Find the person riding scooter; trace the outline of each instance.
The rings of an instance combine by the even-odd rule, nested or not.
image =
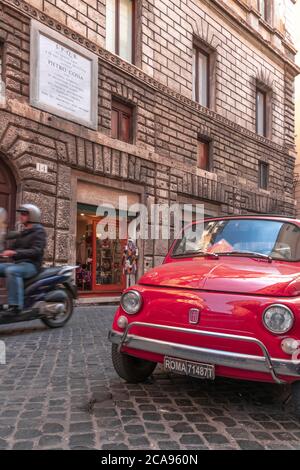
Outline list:
[[[0,263],[0,277],[6,277],[8,292],[8,300],[9,306],[5,313],[17,314],[22,311],[24,304],[24,279],[28,279],[37,275],[41,268],[43,262],[44,252],[46,245],[46,233],[44,228],[41,224],[41,212],[39,208],[34,205],[28,204],[23,204],[17,211],[20,215],[20,223],[24,226],[24,230],[6,238],[15,240],[10,249],[3,251],[0,256],[11,258],[14,263]]]

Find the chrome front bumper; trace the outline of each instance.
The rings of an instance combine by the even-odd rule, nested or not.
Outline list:
[[[187,360],[206,363],[221,366],[258,372],[270,373],[275,382],[281,384],[285,382],[277,376],[281,375],[300,378],[300,360],[295,361],[271,358],[267,349],[263,343],[255,338],[251,337],[220,333],[201,330],[196,330],[155,324],[151,324],[140,322],[133,322],[128,325],[124,334],[111,330],[109,333],[109,340],[113,343],[119,345],[120,350],[125,346],[133,349],[145,351],[165,356],[175,357]],[[155,329],[186,333],[209,337],[219,338],[223,338],[255,344],[262,350],[264,356],[256,356],[225,351],[198,347],[177,343],[163,341],[144,337],[133,334],[129,334],[129,330],[134,326],[140,326]]]

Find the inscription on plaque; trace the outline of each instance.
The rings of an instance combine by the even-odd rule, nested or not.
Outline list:
[[[70,120],[95,128],[97,124],[97,57],[93,54],[57,33],[34,21],[32,25],[31,45],[33,53],[31,67],[31,105],[53,113]]]
[[[39,99],[46,104],[57,107],[63,111],[73,114],[79,114],[84,120],[91,120],[91,61],[77,54],[69,49],[40,34],[40,49],[39,86]]]

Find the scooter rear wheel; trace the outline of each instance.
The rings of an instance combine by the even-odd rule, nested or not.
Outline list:
[[[60,314],[53,318],[47,317],[42,318],[41,321],[47,326],[52,329],[59,328],[63,327],[70,319],[73,313],[74,309],[74,302],[72,294],[67,290],[65,290],[67,297],[65,301],[65,309],[64,313]]]

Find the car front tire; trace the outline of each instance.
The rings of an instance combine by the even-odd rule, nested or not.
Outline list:
[[[112,361],[117,374],[127,382],[130,383],[137,383],[144,382],[152,374],[156,367],[157,363],[145,360],[128,355],[118,351],[118,345],[114,344],[112,346]]]

